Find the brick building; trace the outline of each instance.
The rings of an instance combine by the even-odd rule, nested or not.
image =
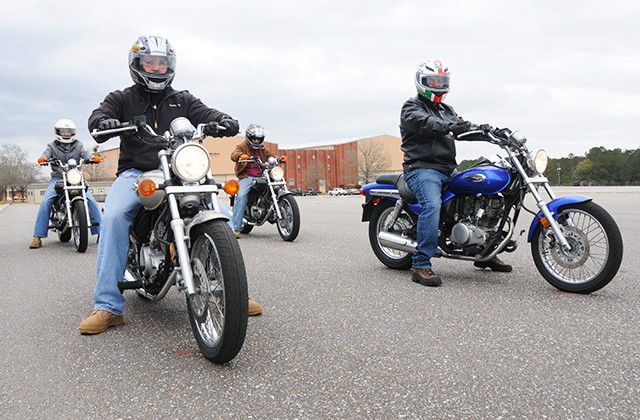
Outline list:
[[[285,166],[285,178],[290,188],[303,189],[314,188],[323,193],[335,187],[349,187],[362,184],[364,180],[359,177],[358,159],[362,159],[362,152],[374,146],[385,156],[388,164],[383,171],[388,172],[402,172],[402,153],[400,149],[401,138],[389,135],[382,135],[372,137],[304,145],[291,148],[281,149],[277,143],[265,142],[265,147],[280,156],[287,156],[288,162]],[[228,179],[235,178],[234,164],[229,158],[236,145],[245,140],[241,135],[229,138],[206,138],[203,144],[210,153],[213,175],[217,182],[223,183]],[[94,179],[107,181],[115,179],[119,153],[119,149],[117,147],[99,151],[102,158],[99,171]]]

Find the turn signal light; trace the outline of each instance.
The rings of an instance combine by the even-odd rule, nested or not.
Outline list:
[[[247,160],[249,159],[249,155],[245,154],[243,154],[240,156],[240,160]]]
[[[287,163],[288,159],[287,156],[283,156],[285,155],[281,156],[281,160],[283,163]]]
[[[542,217],[541,219],[540,217],[540,222],[545,229],[549,228],[550,226],[550,224],[547,218],[546,217]]]
[[[227,194],[231,195],[235,195],[238,193],[240,186],[239,188],[239,183],[238,181],[234,179],[230,179],[225,182],[224,186],[224,190]]]
[[[143,196],[150,196],[155,193],[155,192],[157,188],[156,184],[152,179],[146,178],[142,180],[141,180],[138,185],[138,189],[139,193]]]

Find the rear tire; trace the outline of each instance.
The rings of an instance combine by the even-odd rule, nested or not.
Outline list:
[[[623,250],[622,236],[616,223],[606,210],[591,201],[563,206],[558,211],[558,222],[572,249],[565,252],[549,228],[545,230],[540,223],[534,231],[531,243],[532,255],[537,269],[548,282],[558,289],[566,292],[587,294],[603,288],[616,276],[622,260]]]
[[[191,260],[194,281],[199,292],[192,296],[187,296],[188,313],[193,333],[200,350],[207,359],[217,364],[223,364],[232,360],[242,348],[246,333],[248,313],[248,298],[246,274],[242,254],[237,241],[226,222],[222,220],[213,220],[193,228],[190,235],[192,239]]]
[[[412,254],[408,252],[398,250],[382,246],[379,241],[378,236],[386,220],[390,215],[394,209],[395,203],[387,200],[383,200],[377,205],[373,209],[369,223],[369,238],[372,249],[377,258],[386,266],[392,269],[403,270],[409,270],[412,266]],[[415,221],[403,210],[398,219],[393,226],[393,230],[398,233],[404,232],[412,230],[415,232]]]
[[[84,201],[78,200],[73,203],[72,214],[73,228],[68,230],[73,232],[74,245],[75,245],[77,252],[82,253],[86,251],[88,244],[88,227],[86,210]]]

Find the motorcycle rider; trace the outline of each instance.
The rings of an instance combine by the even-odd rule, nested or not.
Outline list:
[[[49,159],[57,159],[64,163],[71,159],[79,160],[92,158],[94,162],[99,163],[100,157],[91,155],[76,137],[76,125],[71,119],[59,119],[54,126],[55,140],[48,144],[38,161],[39,164],[43,164]],[[53,204],[58,196],[55,190],[56,182],[63,180],[63,170],[56,165],[51,164],[51,180],[45,192],[37,214],[32,241],[29,246],[30,250],[42,247],[41,238],[48,237],[49,218]],[[89,190],[86,190],[91,224],[90,230],[93,236],[100,233],[101,214],[99,206]]]
[[[450,72],[446,64],[439,59],[427,59],[418,65],[415,75],[415,83],[418,95],[406,101],[401,110],[400,128],[402,140],[401,148],[404,154],[403,168],[406,182],[415,194],[422,208],[417,225],[417,252],[413,255],[412,266],[412,281],[427,286],[440,286],[441,280],[432,270],[431,258],[436,254],[438,243],[438,230],[442,188],[454,173],[457,164],[454,137],[471,129],[474,125],[460,117],[451,106],[442,102],[449,90]],[[488,262],[474,262],[475,267],[488,268],[494,271],[511,272],[513,268],[496,257]]]
[[[263,146],[266,134],[263,126],[256,124],[251,124],[246,128],[245,135],[245,141],[237,145],[230,157],[235,164],[235,174],[239,181],[240,187],[235,199],[233,209],[233,216],[234,234],[236,238],[240,238],[240,233],[243,223],[243,216],[245,212],[248,200],[248,197],[254,178],[262,176],[262,170],[255,162],[238,162],[243,154],[252,157],[259,157],[262,162],[266,162],[269,157],[275,157],[277,156]]]
[[[198,123],[218,123],[226,129],[221,135],[213,125],[205,128],[204,133],[213,137],[234,136],[238,131],[238,122],[225,113],[208,107],[187,91],[174,90],[171,86],[176,70],[176,54],[170,42],[165,37],[144,35],[138,38],[130,49],[128,58],[130,75],[135,84],[125,89],[111,92],[89,117],[88,126],[90,131],[97,129],[102,130],[120,128],[123,121],[130,121],[136,116],[145,115],[147,123],[160,133],[167,131],[171,122],[178,117],[187,117],[195,127]],[[137,213],[142,206],[136,197],[133,187],[139,174],[159,167],[158,151],[164,146],[151,140],[149,133],[141,132],[151,141],[142,141],[133,135],[125,134],[120,135],[120,151],[117,176],[106,198],[101,235],[98,250],[97,281],[94,293],[95,311],[80,324],[80,334],[97,334],[106,331],[109,327],[122,324],[125,300],[117,285],[124,275],[128,249],[128,234]],[[260,304],[249,299],[249,309],[253,306]],[[111,136],[105,136],[95,141],[104,142]]]

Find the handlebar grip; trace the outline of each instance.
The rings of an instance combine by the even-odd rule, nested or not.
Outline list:
[[[129,123],[123,123],[121,128],[112,129],[99,131],[100,130],[95,129],[91,132],[91,136],[95,138],[101,136],[120,133],[122,132],[131,131],[138,131],[138,127],[136,125],[132,125]]]

